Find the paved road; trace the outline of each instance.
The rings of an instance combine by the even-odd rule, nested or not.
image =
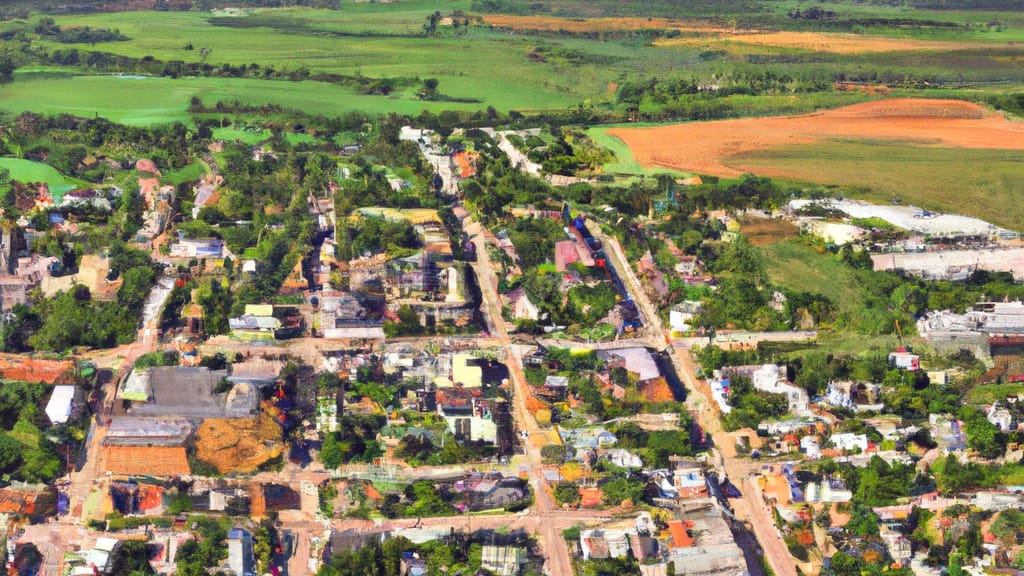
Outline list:
[[[752,462],[738,458],[731,437],[723,431],[717,408],[706,382],[698,380],[693,359],[688,350],[670,347],[670,356],[676,372],[691,393],[687,399],[687,406],[696,417],[699,424],[717,443],[713,450],[714,460],[719,470],[719,477],[727,477],[738,485],[743,485],[743,498],[731,501],[738,519],[748,520],[762,548],[769,565],[777,576],[796,576],[796,566],[764,505],[759,490],[752,489],[753,481],[744,482],[757,467]],[[618,241],[604,234],[598,226],[592,226],[594,235],[602,240],[606,254],[619,272],[643,317],[648,341],[661,341],[659,348],[664,347],[668,339],[660,317],[627,261]]]
[[[501,303],[497,291],[498,280],[490,261],[481,227],[477,222],[469,221],[465,228],[475,245],[477,257],[474,266],[482,296],[481,310],[485,315],[490,333],[498,338],[506,353],[507,362],[514,388],[513,403],[513,412],[518,429],[529,434],[526,449],[531,482],[535,497],[531,515],[547,517],[555,508],[542,475],[541,448],[550,441],[527,408],[526,399],[531,393],[519,360],[507,333],[508,328],[501,315]],[[539,524],[542,545],[546,556],[546,572],[552,576],[573,576],[571,559],[561,531],[555,522],[547,521]]]

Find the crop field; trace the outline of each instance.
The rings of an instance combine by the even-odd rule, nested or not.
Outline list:
[[[845,33],[786,31],[760,33],[753,31],[745,31],[738,33],[729,33],[717,34],[711,45],[715,47],[727,46],[731,44],[763,46],[778,48],[790,48],[798,50],[843,54],[858,54],[880,52],[929,50],[934,51],[943,51],[977,49],[980,45],[975,42],[958,42],[925,40]],[[709,43],[708,38],[676,38],[655,40],[655,46],[704,45]],[[1012,46],[1012,41],[1004,41],[1003,45]]]
[[[627,143],[639,164],[733,177],[749,172],[821,184],[842,186],[849,195],[885,202],[893,198],[943,211],[962,212],[969,206],[968,214],[1014,229],[1024,228],[1024,209],[1020,208],[1014,193],[1024,185],[1024,123],[1010,121],[979,106],[961,101],[902,99],[886,99],[803,116],[731,120],[647,128],[614,128],[607,133]]]
[[[1024,125],[1007,121],[1004,116],[990,112],[978,105],[962,101],[915,99],[904,98],[869,102],[821,112],[796,116],[753,118],[679,124],[652,128],[614,128],[608,133],[625,141],[640,164],[662,166],[732,177],[741,175],[745,168],[740,161],[727,166],[728,159],[739,154],[787,146],[816,144],[831,139],[860,139],[911,145],[1024,150]]]
[[[1013,230],[1024,230],[1024,208],[1019,201],[1019,191],[1024,189],[1024,151],[1008,150],[941,148],[882,142],[848,141],[830,141],[813,145],[802,145],[742,154],[728,160],[754,173],[783,176],[806,182],[841,185],[845,195],[881,203],[897,198],[903,202],[949,213],[965,213]]]

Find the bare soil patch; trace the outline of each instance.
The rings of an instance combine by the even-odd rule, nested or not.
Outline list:
[[[799,228],[791,222],[779,219],[752,218],[742,222],[740,232],[753,246],[764,246],[774,244],[788,239],[797,237],[799,233]]]
[[[607,132],[629,145],[636,161],[642,165],[730,177],[736,177],[751,170],[743,165],[742,160],[725,162],[728,158],[748,152],[839,139],[853,139],[897,142],[905,144],[917,143],[950,148],[1024,150],[1024,124],[1011,122],[1002,115],[993,113],[978,105],[963,101],[901,98],[874,101],[806,115],[698,122],[647,128],[614,128]],[[787,176],[763,170],[757,171],[766,175]]]

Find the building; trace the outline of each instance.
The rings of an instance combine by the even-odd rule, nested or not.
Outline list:
[[[630,529],[589,529],[580,531],[580,546],[584,560],[627,557],[630,551],[629,537]]]
[[[772,364],[766,364],[752,371],[751,380],[756,390],[768,393],[784,395],[787,399],[789,412],[797,416],[805,417],[810,415],[809,398],[805,390],[791,384],[787,381],[786,367]]]
[[[199,258],[222,259],[226,257],[233,256],[228,249],[224,240],[216,238],[204,239],[191,239],[185,238],[179,235],[178,241],[171,245],[170,252],[170,257],[183,258]]]
[[[901,348],[893,352],[889,353],[888,358],[889,365],[893,367],[910,371],[915,371],[920,369],[920,356],[915,354],[905,349]]]
[[[539,320],[540,312],[537,306],[531,302],[524,289],[520,287],[509,292],[505,297],[508,302],[513,318],[517,320],[522,319]]]
[[[227,564],[229,569],[237,576],[256,576],[254,555],[252,538],[248,531],[240,528],[234,528],[229,533],[226,541],[228,549],[228,555]]]
[[[697,301],[686,300],[673,307],[670,311],[669,320],[672,331],[682,334],[691,331],[693,328],[690,323],[701,313],[702,307],[701,302]]]
[[[987,413],[987,420],[1004,432],[1011,431],[1014,429],[1014,419],[1013,415],[1007,408],[999,406],[999,401],[993,403]]]
[[[901,567],[905,567],[909,566],[913,553],[911,544],[908,538],[898,531],[889,529],[884,529],[880,531],[880,535],[887,550],[894,563]]]
[[[481,551],[481,567],[499,576],[517,576],[527,560],[526,549],[516,546],[506,546],[484,545]]]
[[[158,417],[205,418],[209,417],[232,418],[250,418],[257,414],[259,396],[256,387],[244,382],[231,385],[224,370],[210,370],[204,367],[188,367],[168,366],[164,367],[152,367],[134,371],[119,385],[118,398],[132,403],[127,412],[133,416]]]
[[[861,452],[867,452],[869,445],[866,434],[839,433],[831,436],[829,442],[839,450],[848,451],[858,450]]]
[[[77,407],[80,399],[79,389],[75,386],[59,385],[54,387],[53,392],[46,406],[45,411],[52,424],[62,424],[68,421]]]
[[[875,384],[845,381],[843,382],[830,382],[827,389],[824,400],[829,405],[858,412],[871,411],[878,411],[885,407],[880,401],[881,395],[881,387]]]

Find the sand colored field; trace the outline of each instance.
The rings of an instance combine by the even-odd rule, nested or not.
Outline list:
[[[965,42],[931,41],[842,33],[797,32],[783,31],[774,32],[716,26],[699,20],[660,18],[564,18],[549,16],[521,16],[498,14],[483,15],[483,20],[486,24],[505,29],[579,33],[644,30],[648,29],[675,30],[689,35],[685,37],[659,39],[654,42],[655,46],[703,45],[711,41],[722,44],[743,44],[845,54],[857,54],[879,52],[924,50],[959,50],[979,48],[993,45]]]
[[[909,51],[920,50],[957,50],[974,49],[991,45],[963,42],[951,42],[904,39],[844,33],[796,32],[761,32],[745,31],[722,33],[717,34],[717,42],[775,47],[843,54],[859,54],[877,52]],[[690,45],[706,43],[707,39],[695,38],[658,39],[653,43],[658,46]]]
[[[917,99],[887,99],[848,106],[838,109],[798,116],[756,118],[690,123],[648,128],[616,128],[608,130],[608,134],[620,139],[629,146],[636,161],[642,165],[730,177],[737,177],[748,171],[740,159],[725,160],[738,154],[792,145],[809,144],[838,139],[863,140],[955,148],[1024,150],[1024,123],[1009,122],[1003,115],[990,112],[978,105],[964,101]],[[789,175],[760,168],[757,173],[780,176]]]
[[[245,419],[207,418],[197,431],[196,455],[199,459],[215,466],[221,473],[236,472],[248,473],[255,471],[263,464],[281,454],[281,429],[269,414],[263,413],[259,418]]]
[[[482,17],[485,23],[497,27],[514,30],[564,31],[576,33],[610,31],[625,31],[650,29],[677,30],[684,32],[727,34],[734,32],[732,28],[714,26],[701,21],[660,18],[564,18],[548,16],[521,16],[498,14],[489,14]]]

